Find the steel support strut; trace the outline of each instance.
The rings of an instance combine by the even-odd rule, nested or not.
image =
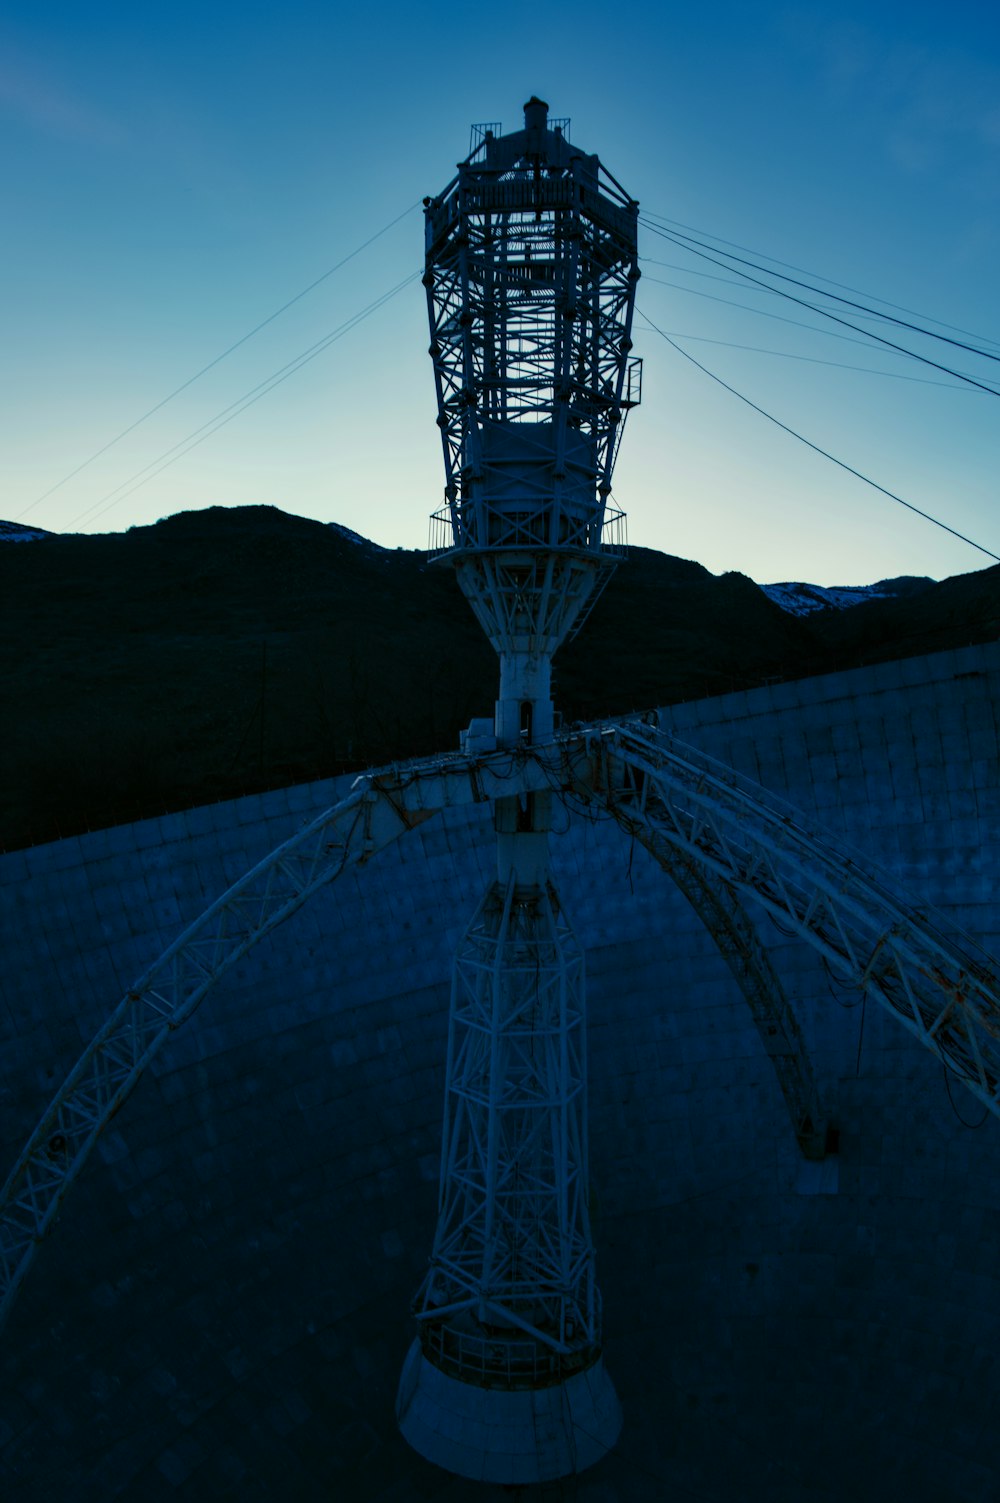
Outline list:
[[[492,883],[459,945],[454,966],[438,1223],[430,1269],[417,1304],[422,1348],[445,1371],[499,1387],[540,1386],[589,1366],[599,1350],[599,1315],[587,1203],[586,1052],[583,958],[550,885],[532,893],[518,892],[512,875],[505,884]]]
[[[152,1059],[237,960],[339,874],[365,861],[438,809],[538,793],[567,794],[607,810],[658,857],[668,850],[683,872],[696,872],[717,896],[727,891],[760,906],[819,952],[838,975],[877,1002],[939,1059],[994,1114],[1000,1116],[1000,965],[938,912],[907,900],[890,879],[832,835],[811,827],[804,815],[705,755],[646,725],[612,722],[552,738],[546,745],[478,757],[453,755],[396,767],[362,777],[349,797],[317,817],[220,897],[130,987],[84,1051],[38,1122],[0,1192],[0,1321],[5,1319],[36,1251],[105,1126],[124,1103]],[[768,1015],[775,988],[754,983],[765,1026],[784,1030],[789,1053],[769,1053],[780,1073],[793,1058],[800,1083],[811,1079],[786,1005]],[[809,1102],[809,1090],[797,1085],[786,1101]],[[717,938],[723,931],[713,918],[709,928]],[[798,1132],[803,1120],[796,1105],[793,1117]],[[745,918],[732,919],[742,933]]]
[[[839,977],[880,1004],[941,1061],[992,1112],[1000,1116],[1000,984],[997,961],[935,910],[906,901],[892,878],[833,834],[811,827],[805,815],[731,769],[646,723],[626,721],[592,728],[562,740],[558,777],[581,798],[598,803],[655,852],[662,844],[718,884],[754,902],[818,951]]]
[[[484,766],[455,755],[359,777],[352,794],[318,816],[230,888],[178,937],[126,992],[65,1079],[28,1140],[0,1192],[0,1322],[2,1326],[41,1240],[52,1224],[68,1189],[79,1175],[97,1139],[174,1031],[190,1017],[214,984],[261,939],[350,866],[363,865],[387,845],[444,806],[491,800],[515,773],[514,758],[500,755]],[[540,769],[527,773],[527,786],[545,785]]]

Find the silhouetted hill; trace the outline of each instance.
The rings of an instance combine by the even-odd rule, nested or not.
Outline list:
[[[0,755],[0,845],[13,846],[261,788],[457,746],[457,731],[475,714],[492,714],[497,663],[447,567],[428,565],[424,553],[377,548],[339,529],[263,506],[185,513],[123,534],[46,537],[34,546],[0,547],[0,582],[6,651]],[[615,712],[994,637],[1000,632],[1000,568],[948,580],[911,597],[796,618],[774,605],[752,581],[736,572],[716,577],[697,564],[637,547],[613,580],[579,637],[556,660],[556,699],[568,719]]]
[[[819,629],[828,650],[834,657],[859,662],[875,662],[943,650],[1000,637],[1000,564],[978,572],[956,576],[895,600],[862,604],[846,612],[822,612],[810,623]]]
[[[721,692],[758,682],[781,671],[794,676],[816,671],[818,643],[808,625],[775,606],[755,583],[739,572],[715,576],[699,564],[642,548],[633,548],[626,564],[620,567],[578,638],[556,657],[556,701],[568,715],[599,715]]]

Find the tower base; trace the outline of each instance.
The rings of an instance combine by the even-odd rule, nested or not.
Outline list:
[[[424,1458],[455,1474],[478,1481],[500,1484],[533,1484],[577,1473],[595,1464],[612,1449],[621,1431],[622,1415],[617,1395],[600,1358],[588,1369],[554,1385],[539,1389],[502,1390],[486,1388],[451,1377],[427,1360],[417,1339],[411,1346],[403,1368],[396,1403],[397,1422],[404,1439]]]

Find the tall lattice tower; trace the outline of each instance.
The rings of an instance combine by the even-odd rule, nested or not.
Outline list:
[[[625,416],[639,398],[641,364],[630,356],[637,259],[637,206],[594,157],[570,146],[567,122],[548,122],[548,106],[534,97],[525,107],[525,129],[504,135],[490,127],[474,127],[473,149],[449,186],[426,204],[426,285],[446,480],[446,507],[432,519],[434,550],[450,565],[501,660],[495,721],[472,722],[465,750],[516,749],[552,736],[551,657],[584,617],[622,552],[623,515],[610,503],[611,476]],[[605,1455],[620,1433],[620,1408],[601,1359],[601,1311],[589,1215],[584,962],[548,871],[551,793],[540,792],[496,801],[497,872],[459,944],[453,969],[438,1220],[430,1267],[416,1301],[418,1331],[399,1385],[398,1412],[403,1436],[423,1455],[458,1474],[496,1482],[533,1482],[578,1471]]]

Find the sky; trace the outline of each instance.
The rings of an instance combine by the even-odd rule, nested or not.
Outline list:
[[[662,4],[544,6],[512,0],[502,6],[303,3],[29,3],[7,0],[0,17],[0,135],[4,160],[0,366],[0,517],[57,531],[109,532],[209,505],[266,504],[351,528],[385,546],[422,547],[444,488],[422,287],[421,197],[442,189],[467,151],[474,121],[521,128],[523,101],[536,92],[662,225],[866,304],[914,310],[896,315],[993,353],[993,359],[903,330],[874,326],[948,368],[1000,389],[1000,15],[990,0],[927,4]],[[629,541],[758,579],[858,585],[903,573],[947,577],[993,561],[820,456],[711,379],[650,326],[783,424],[905,500],[1000,556],[998,398],[776,296],[644,228],[634,351],[644,358],[643,403],[628,419],[615,476],[615,500],[629,515]]]

